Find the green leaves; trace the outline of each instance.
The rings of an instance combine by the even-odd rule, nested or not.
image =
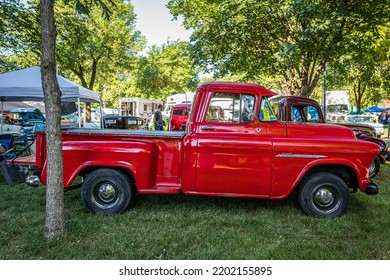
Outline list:
[[[177,93],[183,93],[189,91],[194,91],[199,82],[197,77],[198,71],[193,64],[190,55],[190,46],[187,42],[170,41],[160,47],[156,46],[152,46],[147,54],[147,57],[141,58],[134,74],[135,79],[133,82],[137,92],[142,93],[144,97],[165,100],[167,96]]]
[[[308,97],[314,89],[322,74],[324,63],[330,60],[336,60],[347,51],[347,45],[352,42],[347,38],[354,32],[361,32],[375,28],[378,23],[384,21],[389,12],[385,7],[382,0],[359,0],[351,2],[336,0],[223,0],[217,1],[205,0],[171,0],[168,5],[175,16],[183,15],[185,27],[195,29],[191,39],[194,55],[198,64],[212,69],[215,73],[222,75],[244,73],[248,80],[256,79],[260,74],[271,74],[283,77],[285,90]],[[382,6],[382,10],[377,9]]]
[[[116,6],[116,4],[114,0],[64,0],[64,4],[71,7],[74,6],[77,11],[81,14],[89,15],[94,7],[99,7],[102,14],[106,19],[110,19],[111,16],[113,12],[113,10]]]
[[[111,2],[116,6],[111,10],[111,15],[109,20],[101,16],[101,8],[97,7],[90,7],[87,15],[75,13],[73,8],[66,5],[60,1],[57,2],[56,11],[56,17],[58,34],[57,41],[57,57],[60,68],[65,75],[81,82],[84,87],[98,91],[103,95],[103,99],[108,105],[112,105],[113,99],[119,93],[114,94],[118,89],[117,85],[120,81],[120,76],[126,74],[129,70],[133,69],[137,59],[136,56],[139,51],[143,49],[145,42],[139,31],[135,29],[135,16],[132,4],[116,0]]]

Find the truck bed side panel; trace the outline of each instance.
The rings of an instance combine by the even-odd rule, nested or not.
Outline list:
[[[182,137],[183,133],[175,134],[170,133],[155,135],[151,132],[144,133],[140,131],[136,133],[132,132],[116,130],[115,131],[107,130],[89,131],[87,134],[85,130],[68,131],[63,136],[64,166],[64,183],[65,187],[69,187],[77,176],[98,167],[115,167],[127,169],[133,174],[138,190],[153,188],[159,185],[166,184],[180,185],[181,167],[181,155]],[[44,184],[46,180],[46,168],[44,168],[41,178]]]

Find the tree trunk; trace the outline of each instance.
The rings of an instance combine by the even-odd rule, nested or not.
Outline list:
[[[63,166],[62,143],[60,120],[61,120],[61,94],[56,75],[56,61],[55,57],[56,41],[56,32],[54,18],[54,12],[52,4],[52,0],[40,0],[40,5],[41,25],[42,29],[41,38],[42,47],[41,68],[42,85],[45,99],[46,117],[46,136],[47,142],[46,146],[47,154],[47,169],[46,202],[45,239],[51,239],[63,235],[66,231],[64,212]]]

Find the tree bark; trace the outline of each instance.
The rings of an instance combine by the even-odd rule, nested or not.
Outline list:
[[[64,212],[63,166],[62,143],[61,128],[60,124],[61,116],[61,94],[56,75],[56,60],[55,56],[56,42],[56,32],[52,0],[40,0],[41,30],[42,53],[41,62],[41,77],[45,100],[46,116],[46,130],[47,172],[46,195],[46,208],[45,231],[44,235],[46,239],[52,239],[62,235],[66,232],[66,228]]]

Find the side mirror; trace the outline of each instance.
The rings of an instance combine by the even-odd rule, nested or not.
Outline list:
[[[253,111],[251,114],[250,112],[250,119],[251,123],[256,123],[256,124],[260,123],[260,120],[259,119]]]

